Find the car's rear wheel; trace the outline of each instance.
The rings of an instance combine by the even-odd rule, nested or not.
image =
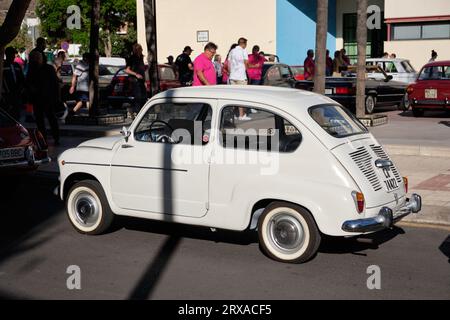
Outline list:
[[[423,109],[413,108],[412,110],[414,117],[422,117],[424,115],[424,111]]]
[[[321,239],[320,233],[313,218],[309,212],[302,207],[287,203],[276,202],[271,204],[265,209],[260,218],[258,224],[258,232],[261,249],[270,257],[275,260],[287,263],[302,263],[307,261],[315,255],[319,247]]]
[[[376,97],[370,95],[366,97],[365,105],[366,113],[368,114],[372,114],[374,112],[376,104]]]
[[[86,180],[77,183],[71,188],[67,196],[66,203],[66,207],[69,220],[75,229],[82,234],[96,235],[104,233],[111,225],[113,221],[114,215],[111,210],[107,201],[104,191],[99,182],[92,180]]]

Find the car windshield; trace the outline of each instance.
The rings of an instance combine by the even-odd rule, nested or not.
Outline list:
[[[321,105],[309,108],[309,113],[314,120],[330,135],[337,138],[342,138],[354,135],[369,133],[368,132],[367,128],[354,116],[347,110],[339,106],[333,105]]]
[[[419,76],[419,80],[450,80],[450,66],[436,66],[432,67],[424,67]]]
[[[407,73],[415,73],[416,71],[412,66],[409,61],[402,61],[401,63],[403,67]]]
[[[103,65],[99,65],[99,75],[101,76],[105,76],[114,75],[123,67],[119,66]]]

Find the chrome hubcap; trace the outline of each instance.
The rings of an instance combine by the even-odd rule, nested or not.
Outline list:
[[[76,196],[73,202],[73,212],[74,210],[76,220],[81,224],[86,227],[91,227],[97,223],[99,216],[99,206],[95,198],[91,194],[83,192]]]
[[[368,112],[372,112],[374,108],[374,102],[373,98],[368,98],[367,103],[367,110]]]
[[[304,231],[302,226],[300,222],[296,219],[290,215],[282,213],[273,217],[270,222],[268,231],[271,241],[275,246],[278,250],[284,253],[290,253],[295,252],[303,245],[304,239]]]

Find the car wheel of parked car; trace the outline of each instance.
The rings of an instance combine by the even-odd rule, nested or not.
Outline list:
[[[414,117],[422,117],[424,114],[424,110],[422,109],[414,108],[412,109]]]
[[[365,106],[367,115],[368,114],[372,114],[374,111],[376,104],[376,97],[370,95],[366,97]]]
[[[99,182],[92,180],[87,180],[76,183],[70,190],[66,200],[66,207],[69,220],[77,231],[83,234],[96,235],[104,233],[109,228],[113,221],[114,215],[111,210],[102,187]]]
[[[270,257],[275,260],[288,263],[302,263],[307,261],[316,254],[320,244],[321,238],[320,233],[313,218],[309,212],[301,207],[292,204],[276,202],[271,204],[265,209],[260,218],[258,224],[258,232],[260,245],[263,251]]]
[[[405,93],[405,94],[403,98],[401,103],[399,104],[398,109],[402,111],[407,111],[410,107],[410,105],[408,93]]]

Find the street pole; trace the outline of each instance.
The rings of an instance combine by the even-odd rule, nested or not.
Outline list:
[[[321,94],[325,94],[325,87],[326,65],[326,43],[327,39],[328,19],[328,0],[317,0],[317,11],[316,34],[315,66],[314,83],[314,92]]]
[[[89,77],[89,97],[90,103],[89,114],[92,118],[98,115],[99,96],[98,86],[99,64],[99,51],[98,47],[99,43],[99,33],[100,11],[100,0],[91,0],[92,4],[91,15],[90,42]]]
[[[366,86],[366,58],[367,36],[367,16],[368,0],[358,0],[357,5],[357,48],[358,52],[357,73],[357,86],[356,109],[356,115],[359,119],[365,116]]]
[[[146,37],[148,52],[148,59],[149,73],[150,85],[151,83],[150,94],[151,96],[155,95],[159,89],[159,81],[157,63],[157,42],[156,19],[156,0],[144,0],[144,6]]]

